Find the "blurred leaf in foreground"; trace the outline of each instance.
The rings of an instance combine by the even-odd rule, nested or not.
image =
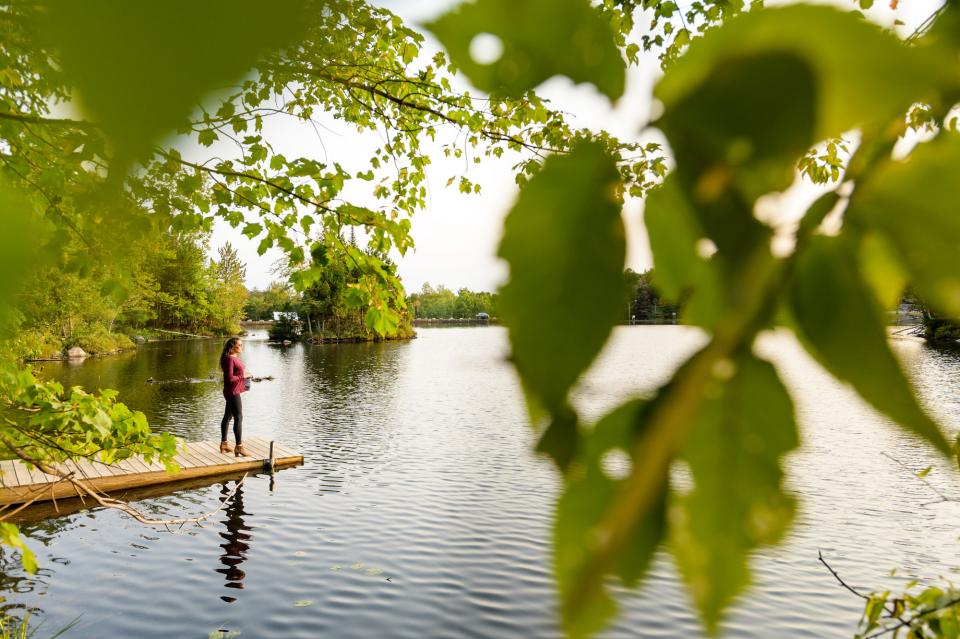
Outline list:
[[[790,291],[790,302],[800,336],[809,350],[828,371],[841,380],[850,383],[865,400],[908,430],[925,439],[943,452],[948,453],[950,448],[940,429],[918,404],[910,385],[888,346],[882,311],[862,275],[846,238],[815,237],[798,259]]]
[[[552,2],[540,2],[504,0],[478,0],[464,3],[427,26],[438,38],[450,54],[453,61],[471,80],[477,88],[493,93],[521,95],[555,75],[564,75],[577,82],[591,82],[613,101],[621,96],[625,85],[625,64],[616,45],[610,22],[592,7],[588,0],[556,0]],[[473,49],[486,44],[492,51],[479,53]]]
[[[670,507],[671,548],[691,595],[710,631],[714,631],[724,609],[750,582],[748,554],[759,546],[777,542],[793,518],[795,499],[783,492],[780,458],[799,444],[792,402],[772,365],[749,354],[744,354],[734,359],[722,361],[706,391],[709,398],[704,404],[680,456],[689,465],[694,485],[691,491],[678,497]]]
[[[864,184],[860,185],[847,213],[849,219],[868,224],[882,232],[908,273],[910,280],[919,294],[940,312],[949,317],[960,317],[960,221],[956,205],[960,198],[960,182],[956,179],[960,168],[960,141],[954,133],[944,133],[935,141],[920,145],[906,162],[892,162],[878,171]]]
[[[513,360],[529,394],[554,416],[568,414],[567,393],[601,348],[622,310],[625,231],[620,213],[619,178],[615,164],[600,144],[586,143],[576,148],[570,155],[549,157],[543,169],[522,192],[506,220],[499,254],[510,265],[510,280],[500,293],[499,310],[509,330]],[[565,434],[556,444],[562,445],[564,439],[575,438],[574,421],[567,419],[557,424]]]
[[[48,35],[51,45],[60,51],[65,73],[77,88],[78,100],[87,114],[113,138],[121,173],[133,161],[143,157],[154,140],[183,123],[205,93],[224,87],[251,69],[261,54],[294,42],[305,21],[297,18],[306,10],[322,11],[322,3],[296,0],[270,4],[248,0],[209,0],[201,3],[178,0],[163,2],[114,2],[110,0],[60,1],[53,2],[49,14]]]

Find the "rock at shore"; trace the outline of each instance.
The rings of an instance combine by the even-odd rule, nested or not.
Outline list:
[[[71,347],[67,352],[67,357],[70,359],[82,359],[88,356],[86,352],[79,346]]]

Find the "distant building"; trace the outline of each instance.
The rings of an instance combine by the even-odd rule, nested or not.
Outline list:
[[[276,311],[272,313],[274,321],[278,321],[284,319],[295,321],[299,321],[299,317],[297,312],[278,312]]]

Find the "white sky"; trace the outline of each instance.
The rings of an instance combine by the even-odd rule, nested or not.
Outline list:
[[[419,291],[425,281],[453,289],[493,290],[506,279],[506,266],[495,257],[503,220],[517,192],[509,159],[485,158],[480,165],[444,158],[438,149],[428,170],[428,207],[412,216],[412,233],[417,248],[398,260],[398,270],[408,292]],[[565,78],[555,78],[542,84],[538,92],[571,116],[573,125],[607,129],[622,139],[661,140],[655,130],[645,130],[650,117],[652,88],[660,72],[655,55],[647,55],[639,67],[630,67],[625,95],[614,106],[590,85],[575,85]],[[343,122],[320,117],[323,127],[317,130],[292,120],[268,123],[265,127],[268,139],[281,153],[339,162],[349,171],[365,170],[374,145],[381,143],[377,136],[359,134]],[[257,240],[249,240],[224,222],[217,222],[211,244],[212,255],[227,240],[237,248],[247,265],[247,287],[263,289],[276,278],[271,271],[281,252],[274,250],[263,256],[256,255]],[[627,266],[639,271],[652,265],[642,218],[642,203],[636,199],[628,201],[624,213],[628,239]],[[902,0],[896,13],[881,1],[868,14],[878,22],[890,25],[897,16],[910,32],[941,4],[936,0]],[[414,27],[439,14],[454,3],[449,0],[373,0],[395,12]],[[788,218],[805,209],[815,195],[809,185],[798,184],[775,203]],[[468,178],[483,185],[482,194],[470,196],[459,193],[456,184],[446,187],[447,178],[463,173],[466,165]],[[377,205],[361,188],[373,183],[360,182],[344,195],[355,202]],[[428,57],[440,47],[429,35],[424,52]],[[835,4],[849,8],[854,2],[839,0]],[[209,158],[209,148],[202,153]]]

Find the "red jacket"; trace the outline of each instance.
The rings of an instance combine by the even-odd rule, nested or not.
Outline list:
[[[223,393],[225,398],[237,396],[246,390],[244,381],[245,375],[245,369],[242,361],[236,357],[228,355],[224,355],[221,359],[220,364],[224,374],[224,382]]]

